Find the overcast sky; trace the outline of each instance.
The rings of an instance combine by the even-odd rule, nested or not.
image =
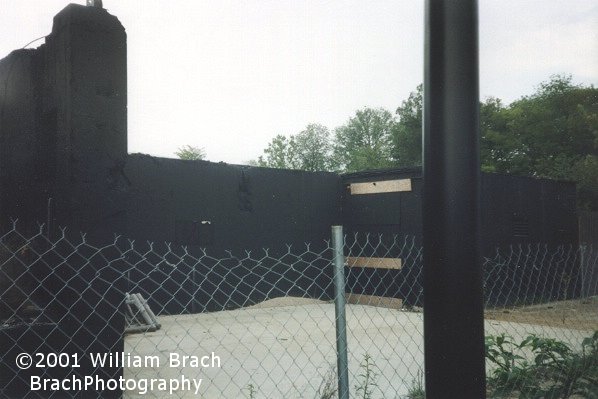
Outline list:
[[[332,129],[342,124],[361,107],[382,107],[394,111],[423,78],[423,0],[363,1],[227,0],[104,0],[104,6],[124,24],[128,35],[129,153],[140,152],[171,158],[178,147],[187,144],[205,148],[209,160],[241,164],[256,158],[276,134],[298,134],[308,123],[320,123]],[[493,95],[507,103],[533,92],[536,86],[554,74],[572,74],[575,83],[598,85],[598,0],[480,0],[480,79],[482,99]],[[70,3],[66,0],[0,0],[0,57],[51,31],[52,16]],[[42,39],[28,47],[42,45]],[[70,2],[86,4],[84,0]]]

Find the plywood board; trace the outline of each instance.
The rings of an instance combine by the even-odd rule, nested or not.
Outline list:
[[[364,267],[371,268],[394,269],[401,269],[402,265],[402,260],[399,258],[384,258],[362,257],[346,257],[346,264],[350,267]]]
[[[374,306],[393,309],[402,309],[402,300],[397,298],[375,296],[359,294],[346,293],[346,302],[349,304],[353,304]]]
[[[349,186],[352,195],[374,194],[381,193],[401,192],[408,191],[412,191],[411,183],[411,179],[399,179],[395,180],[389,180],[372,182],[358,183],[351,183]]]

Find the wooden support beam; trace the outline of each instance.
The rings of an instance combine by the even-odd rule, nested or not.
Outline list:
[[[411,183],[411,179],[398,179],[396,180],[389,180],[373,182],[355,183],[351,183],[349,186],[351,195],[375,194],[382,193],[412,191]]]
[[[402,265],[402,260],[399,258],[385,258],[363,257],[346,257],[346,263],[348,267],[361,267],[370,268],[393,269],[401,269]]]

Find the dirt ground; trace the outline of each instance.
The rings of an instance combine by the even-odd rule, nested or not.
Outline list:
[[[598,330],[598,295],[590,298],[553,302],[543,304],[520,307],[504,308],[490,310],[486,310],[485,315],[486,319],[523,323],[582,330]]]

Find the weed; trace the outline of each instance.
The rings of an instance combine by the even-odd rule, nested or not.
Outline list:
[[[248,384],[247,388],[249,395],[249,399],[255,399],[257,391],[255,387],[251,382],[250,384]]]
[[[370,355],[366,353],[364,359],[360,365],[360,369],[362,370],[362,373],[358,375],[361,381],[358,385],[355,385],[355,387],[358,397],[362,399],[372,399],[373,395],[373,389],[378,386],[376,382],[378,374],[374,370],[376,367]]]
[[[407,399],[425,399],[425,391],[423,375],[423,370],[419,369],[416,377],[412,381],[412,385],[408,388]]]
[[[336,371],[335,367],[331,366],[329,370],[323,377],[319,387],[315,395],[314,399],[332,399],[336,398],[337,391],[336,384],[337,383],[336,376]],[[258,391],[254,385],[251,383],[248,384],[246,389],[249,395],[247,399],[255,399]],[[305,397],[305,393],[301,393],[301,391],[293,384],[294,389],[300,397]]]
[[[336,386],[337,382],[336,375],[336,369],[332,366],[324,377],[316,393],[315,399],[332,399],[336,397],[337,390]]]

